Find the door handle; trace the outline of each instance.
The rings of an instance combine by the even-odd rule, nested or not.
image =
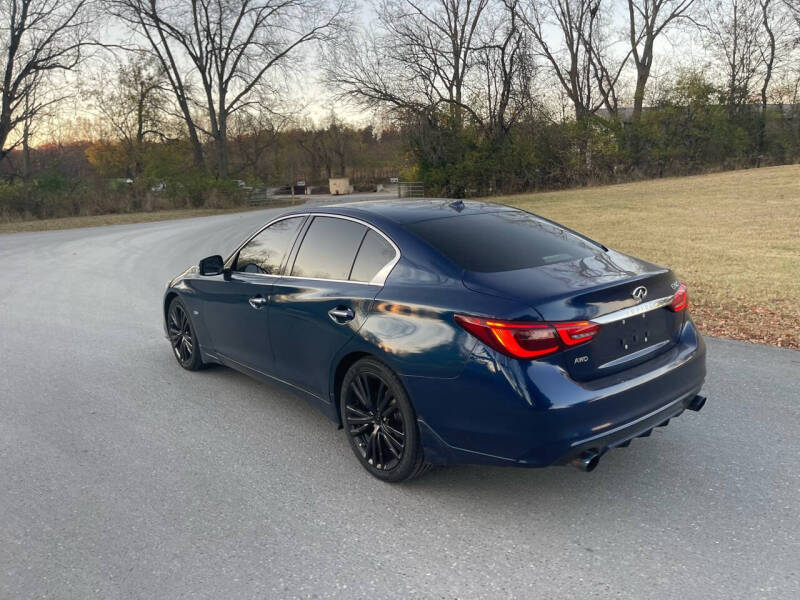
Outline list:
[[[262,296],[253,296],[248,301],[251,307],[255,309],[259,309],[264,307],[267,303],[267,299]]]
[[[354,312],[350,307],[339,306],[328,311],[329,315],[333,321],[339,324],[343,324],[351,320],[356,316]]]

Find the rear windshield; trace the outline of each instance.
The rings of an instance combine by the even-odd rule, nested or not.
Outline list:
[[[464,269],[476,272],[499,272],[540,266],[578,259],[594,255],[601,251],[600,247],[557,226],[520,211],[505,211],[466,215],[437,219],[408,224],[407,228]]]

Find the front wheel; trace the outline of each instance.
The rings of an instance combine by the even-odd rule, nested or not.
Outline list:
[[[352,448],[356,456],[367,471],[378,479],[389,482],[402,482],[417,476],[426,471],[429,466],[425,463],[414,410],[400,381],[390,369],[377,360],[366,358],[355,363],[347,372],[342,383],[340,408],[342,422]]]
[[[170,342],[175,356],[179,364],[187,370],[194,371],[202,368],[203,363],[200,357],[200,352],[195,331],[186,307],[180,299],[176,297],[170,302],[167,314],[167,328]]]

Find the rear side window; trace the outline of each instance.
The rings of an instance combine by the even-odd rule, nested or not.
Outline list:
[[[296,257],[291,275],[298,277],[347,280],[357,252],[367,230],[365,226],[350,220],[328,217],[315,217],[305,235]]]
[[[239,252],[234,270],[240,272],[279,275],[281,265],[305,217],[292,217],[275,222],[250,240]]]
[[[405,227],[427,242],[455,263],[467,270],[477,272],[499,272],[539,266],[583,258],[597,254],[601,248],[557,226],[520,211],[505,211],[488,213],[464,215],[412,223]]]
[[[395,249],[389,243],[385,238],[373,230],[369,230],[366,235],[359,250],[350,275],[350,280],[365,282],[370,282],[380,270],[394,259],[396,255]]]

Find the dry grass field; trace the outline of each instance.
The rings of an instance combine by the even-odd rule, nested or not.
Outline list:
[[[565,224],[616,249],[672,268],[689,285],[691,310],[702,331],[708,334],[800,349],[800,165],[793,165],[571,190],[557,192],[496,198],[500,202],[518,206]]]

